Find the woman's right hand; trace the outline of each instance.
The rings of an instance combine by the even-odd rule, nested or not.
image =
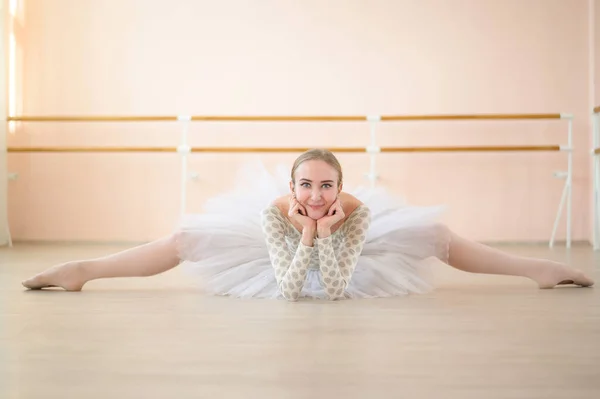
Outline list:
[[[293,196],[290,199],[289,211],[288,215],[291,219],[296,221],[302,226],[304,231],[308,231],[312,233],[316,231],[317,224],[316,221],[307,216],[306,210]]]

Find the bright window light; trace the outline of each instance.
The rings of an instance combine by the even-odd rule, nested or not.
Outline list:
[[[9,116],[15,116],[16,106],[16,41],[14,33],[11,32],[9,40],[9,78],[8,76],[9,84]]]
[[[9,3],[9,7],[10,15],[14,17],[15,15],[16,17],[18,6],[18,0],[10,0]]]

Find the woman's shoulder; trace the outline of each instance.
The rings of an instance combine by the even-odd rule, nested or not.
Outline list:
[[[353,215],[358,209],[365,207],[362,201],[350,194],[345,192],[339,194],[339,199],[342,205],[343,210],[345,215],[346,215],[346,219]]]
[[[267,208],[277,211],[282,215],[287,215],[289,211],[290,195],[285,195],[275,199],[271,202]]]
[[[355,221],[358,219],[362,220],[370,217],[370,211],[367,205],[365,204],[357,198],[350,194],[341,193],[345,195],[340,195],[340,200],[342,204],[344,211],[345,217],[342,223],[344,226],[348,226],[348,222]]]
[[[263,218],[269,221],[278,221],[282,222],[289,221],[287,217],[289,210],[289,196],[282,196],[272,201],[265,207],[261,211]]]

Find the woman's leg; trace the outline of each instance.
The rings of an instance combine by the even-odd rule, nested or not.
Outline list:
[[[164,238],[111,255],[100,258],[70,262],[55,266],[21,283],[26,287],[32,289],[40,289],[46,287],[60,287],[69,291],[80,291],[86,282],[95,279],[117,277],[136,277],[156,275],[171,269],[180,263],[177,250],[178,233]]]
[[[582,286],[590,286],[595,283],[581,271],[560,263],[543,259],[529,258],[510,254],[461,237],[449,230],[445,226],[441,226],[444,234],[449,234],[451,239],[449,251],[448,265],[467,272],[487,274],[520,276],[529,278],[537,283],[540,288],[551,288],[560,284],[574,284]]]

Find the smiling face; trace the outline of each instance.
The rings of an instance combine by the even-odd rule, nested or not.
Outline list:
[[[295,194],[297,201],[304,206],[307,212],[308,216],[314,220],[318,220],[327,214],[328,210],[335,201],[341,189],[338,173],[335,168],[330,165],[326,162],[321,160],[310,160],[301,163],[296,169],[294,175],[294,179],[290,184],[290,188]]]

